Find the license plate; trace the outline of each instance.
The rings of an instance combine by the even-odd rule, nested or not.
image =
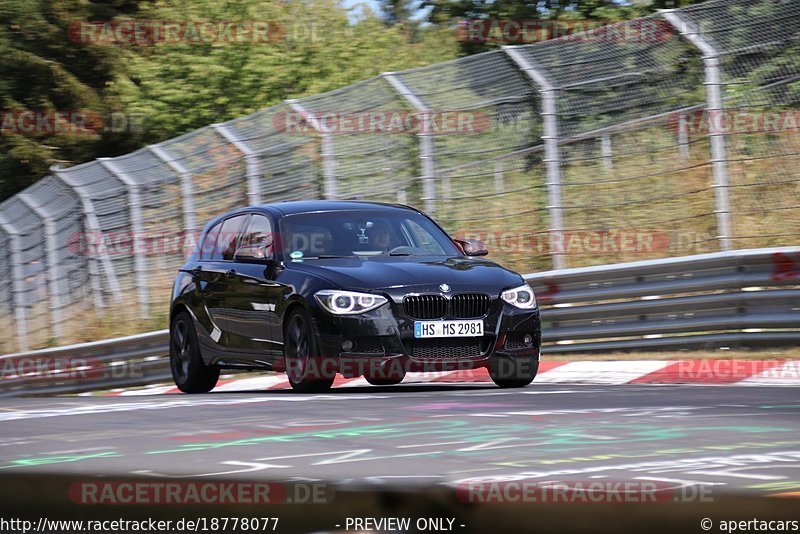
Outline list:
[[[483,335],[483,320],[456,320],[454,321],[415,321],[414,326],[414,338],[459,337],[474,337]]]

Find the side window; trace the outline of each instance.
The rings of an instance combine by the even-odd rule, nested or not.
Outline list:
[[[266,258],[274,258],[272,227],[270,221],[267,217],[260,215],[253,215],[248,226],[239,243],[239,247],[248,246],[257,246],[264,247]]]
[[[217,260],[232,260],[233,258],[239,237],[250,215],[240,215],[225,220],[223,224],[217,241],[217,245],[213,253],[212,259]]]
[[[208,231],[201,244],[199,255],[200,260],[206,260],[211,259],[215,250],[217,239],[219,235],[222,224],[221,221]]]

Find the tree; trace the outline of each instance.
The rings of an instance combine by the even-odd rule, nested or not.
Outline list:
[[[238,3],[215,0],[183,0],[144,2],[119,0],[104,3],[81,0],[4,0],[0,5],[0,110],[10,112],[2,116],[15,119],[24,111],[36,112],[38,117],[51,117],[62,111],[82,112],[92,117],[92,127],[117,115],[140,122],[137,129],[69,128],[62,132],[42,131],[22,132],[11,123],[0,134],[0,199],[5,198],[46,175],[53,164],[69,165],[132,151],[147,143],[162,141],[199,127],[244,115],[286,99],[335,89],[388,70],[400,70],[456,57],[457,44],[450,30],[431,27],[412,34],[404,26],[389,27],[369,9],[356,21],[348,20],[348,11],[335,0],[311,0],[303,2],[276,2],[272,0],[244,0]],[[216,40],[193,40],[191,34],[182,34],[177,42],[156,38],[150,33],[143,39],[117,39],[124,24],[154,27],[153,21],[177,24],[186,33],[204,23],[266,23],[267,39],[233,42],[227,34]],[[95,28],[86,21],[99,21]]]
[[[401,24],[409,24],[419,4],[416,0],[381,0],[380,5],[381,11],[381,15],[388,25]]]
[[[122,0],[101,4],[88,3],[77,0],[4,0],[0,5],[0,112],[3,124],[0,133],[0,198],[5,198],[43,176],[53,163],[68,164],[89,160],[97,154],[112,154],[116,151],[124,151],[134,146],[130,138],[106,130],[107,118],[120,109],[119,104],[105,95],[105,88],[113,78],[119,55],[118,50],[100,47],[70,39],[69,28],[77,20],[107,19],[123,12],[135,12],[136,3]]]
[[[213,0],[178,1],[170,5],[155,3],[142,8],[139,18],[178,21],[209,20],[267,21],[275,24],[274,37],[267,42],[223,43],[166,43],[126,50],[125,65],[111,88],[131,112],[140,113],[147,117],[147,142],[160,141],[194,128],[248,114],[287,99],[335,89],[388,70],[397,70],[429,64],[456,56],[457,48],[453,34],[445,29],[429,28],[415,43],[401,27],[387,28],[378,16],[369,12],[355,22],[349,21],[347,12],[334,0],[277,3],[271,0],[252,0],[235,4],[223,3]]]

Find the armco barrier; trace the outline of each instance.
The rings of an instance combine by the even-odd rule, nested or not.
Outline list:
[[[134,386],[171,380],[168,356],[169,330],[152,332],[119,338],[7,355],[0,357],[0,396],[21,394],[50,394],[71,393],[109,388]]]
[[[668,259],[553,271],[525,276],[536,292],[542,311],[545,351],[551,353],[622,350],[728,347],[749,347],[759,345],[787,345],[800,343],[800,247],[783,247],[707,254]]]
[[[623,350],[774,346],[800,345],[800,246],[706,254],[677,258],[554,271],[525,275],[526,280],[534,287],[542,310],[544,353],[560,353]],[[0,357],[0,395],[31,394],[53,394],[140,385],[171,380],[167,355],[168,330],[134,336],[4,356]]]

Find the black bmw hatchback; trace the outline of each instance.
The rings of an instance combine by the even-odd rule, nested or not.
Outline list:
[[[337,372],[347,377],[364,376],[371,384],[389,385],[401,382],[407,372],[457,370],[487,367],[492,380],[501,387],[521,387],[531,383],[538,369],[541,334],[539,312],[533,292],[520,275],[480,257],[488,253],[483,243],[472,240],[454,240],[426,214],[407,206],[347,201],[301,201],[237,209],[209,221],[194,252],[180,270],[174,283],[170,314],[170,355],[173,378],[183,392],[208,392],[215,386],[222,368],[285,370],[293,389],[304,392],[324,391],[332,385]]]

